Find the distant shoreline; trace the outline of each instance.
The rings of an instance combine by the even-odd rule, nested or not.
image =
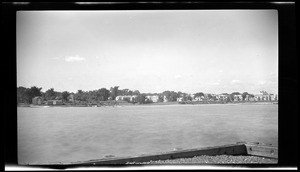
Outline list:
[[[101,107],[112,107],[117,106],[115,107],[132,106],[152,106],[157,105],[161,106],[170,105],[183,105],[181,106],[188,105],[212,105],[216,104],[225,105],[230,105],[249,104],[263,104],[261,105],[270,104],[278,104],[278,101],[252,101],[254,102],[248,101],[239,101],[237,102],[230,102],[226,103],[220,102],[188,102],[184,103],[174,102],[160,102],[156,103],[140,104],[122,103],[118,103],[115,105],[101,105],[103,106],[95,105],[73,105],[69,104],[65,105],[49,105],[45,104],[41,105],[23,104],[18,104],[17,107],[45,107],[43,108],[50,107]]]

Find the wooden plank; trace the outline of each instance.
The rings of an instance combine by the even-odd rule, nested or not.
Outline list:
[[[223,154],[232,155],[246,155],[246,151],[245,146],[244,144],[235,144],[233,145],[228,145],[216,147],[210,147],[198,149],[193,149],[178,151],[174,151],[166,153],[159,154],[153,155],[148,155],[132,157],[119,158],[107,160],[97,160],[92,162],[84,163],[82,164],[91,164],[95,165],[102,164],[124,164],[128,162],[145,162],[149,161],[173,159],[182,158],[190,158],[195,156],[208,155],[212,155],[210,156],[217,155],[225,155]]]
[[[130,157],[105,158],[101,159],[86,161],[81,161],[69,163],[56,163],[46,164],[49,165],[90,165],[111,164],[124,164],[128,162],[144,162],[151,161],[172,159],[183,158],[191,158],[195,156],[208,155],[212,156],[217,155],[246,155],[247,153],[246,148],[244,143],[238,143],[236,144],[228,145],[212,147],[201,148],[195,149],[190,149],[177,151],[165,152],[167,153],[153,154]],[[43,165],[41,164],[29,164],[32,165]]]
[[[257,143],[246,143],[245,146],[246,146],[247,154],[250,155],[266,157],[270,158],[274,158],[278,159],[278,147],[269,144]]]
[[[223,155],[244,155],[261,156],[271,158],[278,158],[278,147],[268,144],[257,143],[237,142],[239,143],[229,145],[210,147],[182,150],[178,151],[174,151],[157,154],[152,154],[136,156],[128,157],[121,157],[105,158],[93,160],[85,161],[81,161],[66,163],[41,163],[27,164],[30,165],[34,165],[65,166],[82,165],[86,165],[90,166],[90,165],[113,164],[124,164],[128,162],[147,162],[152,161],[172,159],[183,158],[191,158],[195,156],[208,155],[208,156]]]

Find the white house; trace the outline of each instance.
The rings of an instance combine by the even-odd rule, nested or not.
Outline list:
[[[180,97],[176,99],[178,100],[176,101],[180,102],[184,101],[184,98],[182,97]]]
[[[135,102],[136,101],[138,96],[136,95],[131,95],[133,96],[128,95],[124,95],[122,96],[117,96],[115,99],[116,101],[121,100],[126,100],[126,99],[132,102]]]
[[[218,101],[223,101],[227,100],[228,96],[229,95],[220,94],[218,95],[216,95],[217,102]]]
[[[163,101],[164,102],[168,102],[169,101],[165,95],[164,94]]]
[[[242,95],[234,95],[234,101],[242,101]]]
[[[147,96],[145,97],[153,102],[158,102],[159,98],[159,96],[157,95],[153,95],[151,96]]]

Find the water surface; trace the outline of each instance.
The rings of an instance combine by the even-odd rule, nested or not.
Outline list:
[[[104,158],[107,156],[130,156],[171,151],[175,149],[186,149],[232,144],[241,141],[271,143],[278,146],[278,105],[268,104],[269,105],[247,104],[211,104],[209,105],[166,105],[109,107],[62,107],[34,108],[18,107],[18,153],[19,163],[54,162],[70,162]]]

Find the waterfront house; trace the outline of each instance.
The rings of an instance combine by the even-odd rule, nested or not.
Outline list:
[[[133,102],[137,102],[138,96],[137,95],[133,95],[130,97],[130,101]]]
[[[242,101],[242,95],[234,95],[234,101]]]
[[[279,99],[278,95],[275,95],[275,99],[274,97],[275,101],[276,101],[280,100]]]
[[[181,102],[184,101],[184,97],[179,97],[178,99],[177,97],[177,102]]]
[[[32,99],[32,104],[36,105],[40,105],[43,104],[43,98],[39,96],[37,96]]]
[[[67,99],[68,99],[69,102],[74,102],[74,94],[70,94]]]
[[[278,95],[270,94],[269,94],[265,91],[260,91],[260,93],[255,95],[254,97],[255,101],[274,101],[278,100]]]
[[[49,105],[62,105],[63,104],[62,100],[48,100],[47,103]]]
[[[132,102],[137,102],[137,97],[139,96],[135,95],[130,96],[132,95],[124,95],[122,96],[118,96],[114,99],[117,101],[125,101],[126,100]]]
[[[196,101],[202,101],[201,96],[195,96],[194,99]],[[203,96],[202,95],[202,97],[203,97]]]
[[[190,98],[191,96],[192,101],[194,101],[195,94],[189,94]]]
[[[153,102],[158,102],[159,98],[159,96],[157,95],[153,95],[151,96],[147,96],[145,97]]]
[[[216,95],[217,102],[218,101],[226,101],[228,97],[228,95],[220,94],[218,95]]]
[[[123,100],[123,97],[121,96],[117,96],[115,99],[116,101],[121,100]]]
[[[204,96],[196,96],[195,99],[197,101],[208,101],[208,98]]]

